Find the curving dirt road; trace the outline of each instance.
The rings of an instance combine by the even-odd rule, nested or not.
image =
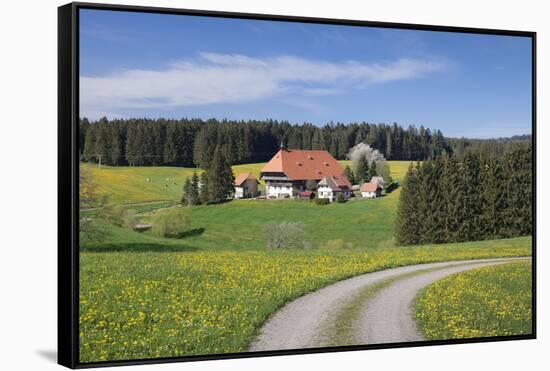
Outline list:
[[[422,340],[422,336],[417,329],[411,306],[418,291],[435,281],[454,273],[476,268],[519,260],[527,260],[531,258],[500,258],[457,261],[414,265],[385,270],[366,274],[338,282],[290,302],[273,315],[263,326],[259,335],[250,346],[251,351],[310,348],[343,345],[389,343]]]

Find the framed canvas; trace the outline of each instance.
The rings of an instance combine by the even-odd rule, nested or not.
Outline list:
[[[536,237],[535,232],[536,36],[534,32],[128,6],[72,3],[59,8],[59,18],[58,345],[59,364],[73,368],[263,356],[526,339],[536,337]]]

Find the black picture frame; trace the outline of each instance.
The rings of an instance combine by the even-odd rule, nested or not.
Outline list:
[[[82,368],[210,360],[347,351],[487,342],[536,339],[536,274],[537,270],[536,225],[536,103],[536,32],[493,29],[398,23],[307,17],[197,10],[140,6],[116,5],[74,2],[58,8],[58,320],[58,363],[69,368]],[[79,235],[78,224],[79,153],[78,149],[79,125],[79,14],[80,9],[91,9],[116,11],[247,19],[356,26],[496,35],[520,36],[530,38],[532,43],[532,110],[533,166],[533,237],[532,253],[533,273],[532,277],[533,297],[532,307],[533,319],[533,334],[466,339],[441,340],[371,345],[361,345],[320,348],[251,352],[151,359],[141,359],[84,363],[79,362],[79,328],[78,323],[79,303],[78,299],[79,281]]]

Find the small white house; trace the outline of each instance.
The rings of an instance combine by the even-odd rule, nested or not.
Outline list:
[[[350,196],[352,187],[349,181],[344,175],[338,177],[334,176],[327,176],[321,179],[321,180],[318,184],[317,193],[318,191],[318,198],[325,198],[330,200],[331,202],[336,201],[339,194],[342,194],[346,201]]]
[[[235,189],[235,193],[234,198],[238,199],[243,198],[255,197],[258,193],[258,186],[259,182],[254,176],[249,173],[242,173],[237,176],[234,183]]]
[[[370,183],[364,183],[362,184],[360,189],[361,193],[362,198],[375,198],[380,196],[381,192],[381,187],[376,183],[372,183],[368,182]]]

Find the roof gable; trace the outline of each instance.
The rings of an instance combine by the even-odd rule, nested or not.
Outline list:
[[[362,192],[375,192],[381,189],[381,187],[376,183],[372,183],[368,182],[362,184],[360,190]]]
[[[257,183],[257,179],[250,173],[241,173],[235,178],[234,185],[237,186],[241,186],[245,181],[250,180],[255,180]]]
[[[325,186],[329,188],[333,191],[340,191],[351,190],[352,186],[347,177],[343,176],[329,176],[322,178],[318,185],[321,186]]]
[[[333,156],[328,151],[314,150],[292,150],[280,149],[274,156],[261,170],[262,173],[283,173],[292,180],[319,180],[326,176],[342,176],[344,173],[343,169]]]

